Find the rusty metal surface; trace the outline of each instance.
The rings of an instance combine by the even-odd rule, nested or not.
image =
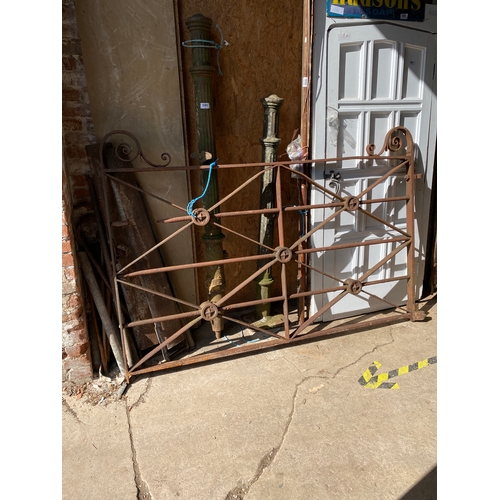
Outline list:
[[[357,196],[342,196],[316,182],[304,173],[293,172],[301,177],[308,189],[313,185],[325,192],[332,198],[332,202],[320,205],[300,204],[293,206],[283,206],[281,194],[282,179],[291,172],[291,162],[256,163],[239,165],[216,165],[216,169],[246,168],[255,171],[241,186],[211,206],[199,207],[193,211],[193,216],[187,215],[186,208],[177,206],[180,216],[161,219],[163,223],[173,225],[172,233],[155,248],[195,225],[212,224],[224,229],[224,219],[228,217],[245,217],[256,214],[273,213],[277,227],[278,240],[275,248],[266,248],[268,253],[259,253],[261,243],[235,231],[227,232],[227,238],[241,238],[241,246],[247,255],[233,255],[214,261],[171,266],[150,266],[146,257],[150,251],[145,252],[114,272],[114,287],[137,287],[133,279],[164,273],[171,273],[188,268],[203,268],[216,265],[226,267],[251,260],[260,262],[256,272],[241,277],[240,283],[231,290],[225,290],[216,302],[208,300],[200,304],[184,302],[168,294],[159,294],[145,286],[140,287],[141,291],[181,305],[183,312],[127,322],[120,318],[120,329],[152,323],[181,321],[182,325],[128,369],[126,376],[128,382],[136,375],[199,363],[269,348],[288,345],[293,342],[319,338],[323,336],[349,332],[397,321],[415,321],[423,319],[423,315],[417,308],[415,300],[414,196],[415,182],[413,140],[408,130],[403,127],[396,127],[389,131],[379,152],[375,154],[375,145],[368,146],[366,156],[305,160],[306,164],[328,164],[350,159],[387,161],[390,165],[388,171]],[[309,244],[310,237],[345,211],[363,213],[399,233],[390,239],[396,246],[392,252],[355,278],[340,280],[308,265],[306,257],[309,252],[320,251],[334,252],[339,249],[376,244],[377,240],[346,243],[312,249]],[[372,285],[395,280],[406,281],[408,301],[403,305],[392,304],[382,297],[376,297],[393,310],[381,318],[367,314],[355,321],[350,321],[320,329],[314,323],[324,312],[350,294],[374,297],[370,289]],[[235,346],[229,339],[214,339],[200,346],[199,338],[195,348],[180,355],[178,359],[156,361],[166,345],[175,341],[201,322],[212,322],[218,319],[224,322],[225,327],[235,326],[263,334],[267,337],[258,342]],[[262,175],[271,168],[275,175],[275,209],[258,209],[259,200],[255,200],[256,206],[243,207],[238,211],[224,211],[224,204],[254,182],[260,183]],[[313,273],[321,273],[337,281],[338,285],[329,289],[311,291],[302,286],[297,290],[288,290],[286,278],[286,266],[298,262],[303,277]],[[271,267],[275,270],[276,280],[280,280],[281,289],[279,293],[266,299],[237,302],[236,297],[238,292],[248,286],[255,287],[255,280]],[[295,235],[285,234],[285,218],[293,212],[310,210],[320,207],[334,208],[333,213],[315,226]],[[406,228],[401,229],[366,210],[370,203],[397,201],[406,202]],[[396,172],[403,172],[406,180],[406,196],[366,200],[373,188]],[[261,328],[258,323],[247,317],[249,308],[268,303],[280,311],[282,321],[278,328]],[[370,281],[370,276],[400,252],[407,252],[407,275],[395,278]],[[307,299],[333,290],[342,292],[307,319],[295,313],[297,304]],[[117,176],[123,169],[104,169],[102,174],[107,184],[118,182]],[[156,170],[183,169],[207,170],[207,166],[192,167],[158,166]],[[137,170],[152,169],[147,166]]]
[[[139,185],[133,173],[123,172],[117,177],[115,182],[100,187],[104,207],[110,258],[112,262],[111,267],[117,269],[126,267],[130,269],[141,269],[141,265],[156,268],[163,266],[163,260],[156,245],[156,241]],[[130,286],[122,286],[119,281],[115,283],[126,305],[127,314],[133,323],[141,319],[176,315],[180,311],[174,301],[165,301],[163,297],[171,297],[173,293],[167,273],[157,273],[153,276],[142,275],[130,281]],[[145,157],[135,136],[125,131],[117,131],[106,136],[100,146],[95,145],[99,153],[99,163],[92,163],[93,172],[102,179],[102,171],[95,171],[104,165],[129,170],[134,161],[141,158],[147,165],[156,166]],[[151,327],[138,323],[131,327],[139,349],[143,350],[155,346],[183,325],[179,320],[170,319],[165,321],[159,321]],[[161,165],[166,166],[170,160],[168,153],[163,153]],[[108,140],[113,136],[117,137],[121,140],[115,148]],[[136,256],[142,256],[142,262],[139,266],[130,261]],[[193,344],[189,332],[187,332],[188,341]],[[130,139],[132,144],[121,142]],[[144,289],[151,290],[151,293],[144,293]],[[169,344],[169,348],[175,347]]]

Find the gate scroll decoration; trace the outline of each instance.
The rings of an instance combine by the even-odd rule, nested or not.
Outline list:
[[[119,326],[123,347],[125,343],[125,329],[134,326],[181,320],[182,327],[166,338],[139,360],[127,361],[127,352],[123,348],[127,384],[134,376],[270,348],[289,345],[293,342],[322,337],[400,321],[419,321],[424,319],[425,313],[417,308],[415,284],[414,203],[415,181],[414,144],[410,133],[405,127],[395,127],[388,132],[380,151],[376,153],[375,144],[368,145],[365,156],[304,160],[300,162],[304,164],[332,164],[348,160],[368,161],[373,160],[389,162],[390,168],[359,195],[344,196],[319,184],[306,174],[291,168],[292,161],[285,162],[215,165],[218,170],[246,168],[256,172],[232,192],[208,208],[195,208],[190,216],[185,208],[137,186],[129,186],[148,196],[152,196],[180,212],[178,216],[156,221],[167,224],[178,223],[184,224],[142,255],[133,256],[128,264],[119,269],[112,262],[115,300],[118,305]],[[191,231],[194,225],[203,226],[211,222],[226,233],[243,239],[259,248],[263,243],[221,225],[225,217],[242,217],[261,214],[273,215],[277,223],[278,245],[274,248],[266,247],[267,252],[237,257],[228,256],[222,260],[150,268],[136,269],[146,255],[185,231]],[[160,273],[173,273],[180,270],[204,268],[208,266],[232,266],[244,261],[260,261],[257,271],[244,279],[232,290],[226,290],[217,302],[205,301],[199,305],[132,283],[132,278]],[[161,164],[154,164],[145,157],[137,140],[130,132],[115,130],[106,135],[100,147],[101,183],[120,182],[120,173],[142,172],[207,170],[210,166],[170,166],[170,156],[164,152]],[[181,357],[151,365],[152,358],[188,332],[201,321],[211,322],[217,318],[266,335],[266,339],[232,346],[231,342],[200,353],[193,349]],[[397,245],[387,256],[355,278],[341,280],[311,266],[301,253],[324,252],[384,242]],[[328,247],[310,248],[308,244],[312,235],[345,211],[363,213],[399,234],[376,240],[334,244]],[[321,315],[349,294],[365,294],[383,301],[392,312],[375,318],[364,315],[360,322],[329,325],[324,329],[311,328]],[[119,286],[129,286],[176,303],[181,308],[177,314],[126,322],[120,311]],[[397,254],[406,251],[407,274],[386,281],[406,280],[407,298],[405,305],[392,304],[383,297],[374,296],[367,289],[373,282],[368,278]],[[271,169],[275,172],[276,204],[274,208],[261,209],[254,207],[239,211],[223,212],[224,204],[253,182],[259,182],[262,175]],[[283,175],[287,170],[302,178],[309,187],[313,186],[331,197],[331,202],[324,204],[284,206],[281,191]],[[234,303],[234,297],[244,287],[252,283],[273,265],[280,267],[281,294],[264,299]],[[288,247],[285,243],[284,218],[288,212],[303,212],[319,208],[332,208],[334,212],[312,229],[306,228],[297,240]],[[338,286],[314,291],[303,289],[291,292],[287,289],[286,266],[292,262],[297,263],[305,274],[316,272],[338,281]],[[261,327],[246,321],[233,313],[264,303],[271,303],[281,308],[283,322],[279,330]],[[144,160],[147,166],[120,168],[109,168],[104,164],[102,150],[108,138],[120,134],[131,138],[138,152],[130,158],[131,147],[122,142],[114,151],[121,161]],[[341,292],[307,319],[291,320],[290,314],[292,302],[329,292]],[[368,204],[374,203],[404,202],[406,206],[406,227],[404,231],[367,210]],[[374,200],[367,196],[372,189],[390,176],[403,171],[407,194]],[[109,201],[104,188],[104,218],[110,233]],[[108,237],[111,253],[114,254],[112,237]]]

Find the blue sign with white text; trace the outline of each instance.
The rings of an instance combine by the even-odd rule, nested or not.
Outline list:
[[[326,5],[326,13],[328,17],[356,18],[363,19],[378,19],[404,21],[423,21],[425,13],[425,5],[424,0],[327,0]]]

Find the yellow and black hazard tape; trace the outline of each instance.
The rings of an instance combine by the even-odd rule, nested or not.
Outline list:
[[[437,363],[437,355],[412,364],[403,366],[385,373],[375,376],[376,371],[381,367],[381,363],[376,361],[366,370],[358,381],[363,386],[366,388],[376,388],[395,389],[399,389],[399,385],[396,383],[386,382],[387,380],[428,366]]]

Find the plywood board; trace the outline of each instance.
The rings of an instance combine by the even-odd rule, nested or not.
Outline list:
[[[220,70],[223,75],[218,75],[217,51],[213,50],[213,64],[216,69],[214,80],[214,129],[218,161],[225,164],[262,161],[262,146],[264,110],[261,99],[275,93],[284,99],[280,112],[279,136],[282,140],[278,152],[282,160],[287,160],[286,147],[291,141],[295,129],[300,129],[301,102],[302,15],[303,11],[302,0],[275,3],[262,0],[250,2],[230,2],[219,0],[179,0],[180,35],[182,41],[190,40],[190,34],[185,25],[185,20],[196,14],[201,14],[213,20],[212,32],[214,41],[222,45],[219,55]],[[189,72],[191,64],[191,49],[182,47],[182,65],[183,69],[189,152],[197,151],[193,85],[193,79]],[[219,192],[221,199],[248,179],[250,172],[244,170],[219,172]],[[230,201],[220,210],[229,211],[259,207],[260,193],[258,184]],[[258,217],[240,219],[227,219],[223,222],[228,228],[237,230],[254,239],[258,239],[259,230]],[[228,257],[256,254],[256,249],[244,241],[226,234],[223,245]],[[233,289],[240,281],[242,276],[248,276],[256,270],[255,263],[242,263],[226,273],[227,289]],[[290,178],[282,194],[285,204],[298,204],[298,188],[296,179]],[[288,219],[285,233],[290,236],[290,242],[298,239],[299,225],[298,215]],[[290,265],[287,279],[289,290],[295,290],[297,283],[297,271]],[[255,300],[257,287],[250,287],[240,294],[239,300]],[[201,192],[199,177],[193,175],[192,183],[193,193]],[[197,259],[203,260],[203,245],[197,247]],[[200,295],[207,293],[202,286],[204,278],[200,273]],[[273,276],[279,276],[279,269],[273,270]],[[279,241],[275,233],[275,247]],[[222,33],[222,40],[216,24]],[[278,279],[274,285],[279,286]]]
[[[141,0],[81,0],[76,3],[77,19],[81,40],[90,104],[97,140],[101,141],[104,136],[112,130],[121,129],[129,131],[137,137],[147,158],[156,163],[161,163],[161,153],[168,152],[172,159],[170,165],[185,165],[185,146],[183,124],[183,115],[176,31],[176,14],[173,1]],[[170,173],[139,174],[138,179],[143,188],[184,206],[190,198],[188,176],[183,170]],[[163,256],[167,265],[188,264],[195,260],[191,232],[186,232],[165,245]],[[196,277],[192,269],[176,273],[171,277],[175,293],[178,297],[191,303],[198,303]],[[146,197],[152,221],[183,214],[178,210],[160,201]],[[155,222],[154,227],[158,239],[166,238],[176,228]]]

